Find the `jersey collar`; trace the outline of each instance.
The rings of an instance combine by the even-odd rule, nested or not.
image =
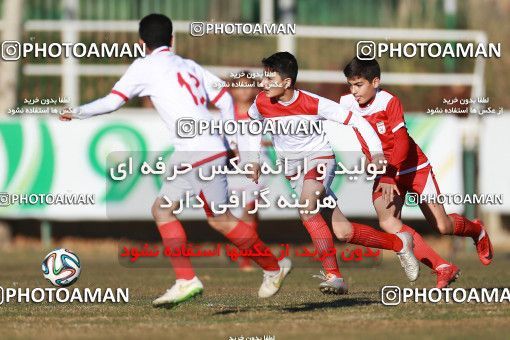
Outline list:
[[[161,46],[153,50],[151,54],[156,54],[162,52],[170,52],[171,54],[171,50],[170,50],[169,46]]]
[[[293,96],[289,101],[285,102],[279,100],[278,103],[284,106],[288,106],[295,102],[297,100],[300,91],[297,89],[295,89],[293,95]]]

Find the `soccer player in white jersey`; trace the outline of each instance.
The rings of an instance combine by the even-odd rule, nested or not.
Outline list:
[[[289,164],[286,175],[299,197],[301,205],[309,201],[306,209],[300,211],[300,218],[311,237],[316,249],[321,256],[322,265],[326,273],[321,276],[323,281],[318,288],[324,293],[342,294],[347,292],[347,286],[340,274],[336,257],[330,251],[334,246],[332,235],[326,222],[320,212],[310,213],[317,209],[318,199],[326,195],[334,195],[330,188],[336,164],[334,154],[324,131],[311,133],[279,134],[273,135],[273,143],[281,161]],[[295,88],[298,69],[297,61],[293,55],[287,52],[278,52],[262,60],[265,75],[262,81],[263,92],[258,95],[247,113],[253,120],[277,120],[291,125],[303,120],[316,121],[325,119],[357,128],[368,143],[373,161],[384,160],[381,142],[372,127],[361,117],[342,108],[338,103],[311,93]],[[349,222],[337,206],[333,211],[332,220],[333,231],[339,240],[368,247],[392,250],[398,253],[409,281],[417,280],[419,265],[413,254],[413,244],[411,235],[405,232],[394,235],[382,232],[365,225]],[[259,151],[260,147],[260,135],[256,135],[251,138],[242,140],[248,145],[240,145],[241,159],[253,164],[254,172],[250,177],[256,182],[260,175]],[[319,176],[319,166],[325,167],[327,176]],[[305,157],[309,168],[297,175],[304,167]],[[252,149],[256,152],[246,152]]]
[[[228,211],[223,214],[215,214],[211,208],[211,203],[216,206],[228,202],[226,176],[216,174],[213,180],[205,182],[198,179],[198,169],[201,168],[206,174],[213,166],[226,164],[226,151],[221,136],[209,134],[198,135],[193,138],[180,138],[177,134],[177,118],[187,118],[195,121],[214,119],[206,106],[208,101],[220,109],[223,119],[233,119],[233,111],[232,98],[220,84],[221,80],[191,60],[182,58],[171,52],[172,40],[172,21],[162,14],[150,14],[141,20],[139,26],[140,43],[146,46],[148,56],[135,60],[107,96],[66,112],[60,116],[60,120],[82,119],[112,112],[118,109],[131,98],[138,96],[150,96],[154,106],[169,130],[170,139],[176,150],[174,154],[186,156],[172,162],[177,165],[183,162],[191,163],[193,170],[170,181],[165,182],[152,207],[152,213],[165,245],[174,249],[186,246],[186,233],[174,212],[179,206],[179,201],[187,192],[200,196],[205,203],[204,208],[210,226],[226,236],[237,248],[270,254],[272,256],[253,256],[253,260],[264,270],[264,278],[258,294],[262,298],[270,297],[278,291],[285,277],[291,269],[291,261],[285,257],[279,262],[257,235],[255,230],[245,223],[237,219]],[[179,304],[204,291],[202,283],[195,274],[189,258],[185,256],[172,257],[170,261],[176,274],[176,283],[160,297],[153,301],[154,306]],[[171,208],[161,208],[167,201],[163,199],[164,194],[172,203]]]

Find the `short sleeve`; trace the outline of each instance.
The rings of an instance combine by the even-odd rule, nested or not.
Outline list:
[[[144,80],[147,78],[144,76],[143,65],[141,62],[141,59],[136,59],[130,66],[124,74],[114,86],[111,93],[118,95],[126,101],[130,99],[139,95],[143,90],[145,86]]]
[[[386,108],[386,112],[388,117],[388,121],[392,132],[394,133],[401,128],[405,126],[403,107],[399,99],[394,96],[388,103]]]
[[[248,115],[249,115],[251,119],[256,120],[263,120],[263,116],[260,113],[257,108],[256,102],[254,102],[251,106],[248,111]]]

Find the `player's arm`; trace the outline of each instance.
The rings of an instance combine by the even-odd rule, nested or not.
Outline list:
[[[320,97],[319,102],[318,113],[322,118],[337,122],[341,124],[351,126],[357,129],[366,142],[372,157],[372,161],[380,160],[384,160],[381,141],[372,127],[364,118],[353,112],[348,110],[341,105],[325,98]]]
[[[400,195],[400,192],[396,184],[395,178],[397,173],[406,159],[409,151],[409,138],[404,119],[402,105],[397,97],[393,97],[388,104],[386,110],[388,116],[390,128],[394,136],[394,146],[386,168],[386,173],[382,176],[376,189],[376,191],[381,191],[383,199],[388,203],[392,202],[395,194]]]
[[[238,136],[238,148],[240,156],[241,162],[243,164],[249,163],[253,168],[253,174],[247,177],[250,178],[257,184],[260,176],[260,155],[262,135],[261,133],[257,134],[252,134],[248,133],[246,134]],[[247,112],[251,120],[263,120],[263,117],[258,110],[255,101]]]
[[[69,121],[73,119],[84,119],[99,115],[111,113],[117,110],[131,98],[139,94],[142,90],[142,86],[140,79],[141,66],[137,59],[128,69],[126,72],[114,86],[111,92],[107,95],[94,101],[72,109],[70,108],[66,108],[59,118],[63,121]]]
[[[222,121],[230,120],[234,120],[234,108],[233,99],[226,89],[226,82],[210,72],[204,69],[196,63],[195,65],[201,74],[204,84],[205,91],[210,102],[212,104],[219,109]],[[238,136],[230,135],[226,135],[225,137],[231,149],[237,148],[238,141],[237,143]]]
[[[102,98],[96,100],[90,103],[86,104],[74,109],[66,108],[63,113],[59,118],[64,121],[68,121],[74,119],[84,119],[89,118],[93,116],[105,114],[115,111],[121,107],[125,102],[125,100],[119,96],[113,93],[111,93],[106,96]]]
[[[409,144],[409,136],[405,124],[403,113],[403,108],[401,103],[397,97],[393,97],[388,104],[386,110],[388,117],[391,131],[394,135],[394,146],[391,154],[389,158],[386,172],[382,177],[380,182],[385,183],[395,184],[395,178],[397,173],[401,168],[408,155],[410,145]]]

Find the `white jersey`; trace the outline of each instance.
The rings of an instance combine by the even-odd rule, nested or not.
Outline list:
[[[205,157],[227,151],[219,135],[204,134],[188,138],[180,137],[177,133],[177,121],[183,118],[195,121],[202,120],[213,120],[214,118],[207,108],[207,103],[210,102],[221,109],[222,119],[234,119],[234,112],[232,100],[225,88],[221,79],[204,69],[194,61],[186,59],[172,53],[168,47],[163,46],[154,50],[151,54],[143,58],[136,59],[121,78],[114,86],[110,95],[89,104],[84,105],[78,108],[76,117],[85,118],[95,115],[114,111],[125,102],[136,96],[149,96],[157,111],[168,128],[171,142],[178,152],[187,152],[186,162],[197,162]]]
[[[250,117],[257,120],[274,119],[292,124],[301,120],[316,121],[325,119],[356,127],[366,139],[370,150],[373,154],[382,152],[381,142],[372,128],[364,119],[350,111],[346,110],[336,102],[302,90],[295,90],[292,99],[287,102],[273,101],[262,92],[257,97],[248,112]],[[273,135],[273,144],[280,158],[293,159],[302,159],[311,155],[332,155],[333,151],[323,129],[321,132],[314,131],[308,134],[304,133]],[[257,140],[247,142],[246,149],[251,150],[257,145]],[[257,161],[255,158],[249,161]]]

